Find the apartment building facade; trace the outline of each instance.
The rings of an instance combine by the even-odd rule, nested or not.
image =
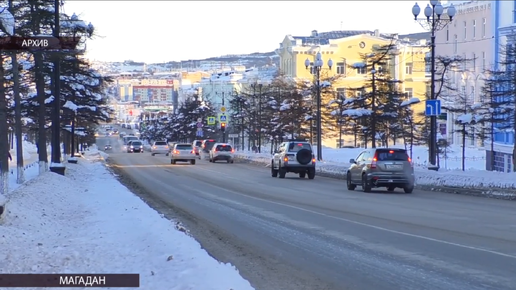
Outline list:
[[[457,56],[469,60],[458,67],[453,67],[447,75],[449,91],[444,90],[440,96],[443,102],[450,106],[459,102],[456,98],[466,99],[470,103],[480,103],[482,99],[482,89],[488,71],[494,69],[496,61],[495,35],[496,31],[494,9],[494,1],[453,1],[457,12],[452,22],[436,33],[436,56]],[[446,120],[446,132],[442,135],[450,144],[462,144],[462,135],[456,121],[460,114],[445,111],[442,118]],[[468,145],[473,146],[480,144],[479,138],[472,133],[468,138]]]

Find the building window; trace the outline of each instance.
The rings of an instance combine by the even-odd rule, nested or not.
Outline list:
[[[338,62],[336,66],[337,74],[345,75],[346,73],[346,71],[345,62]]]
[[[475,38],[476,36],[476,20],[473,20],[472,23],[472,37]]]
[[[467,22],[465,21],[463,22],[464,30],[464,40],[468,39],[467,38]]]
[[[413,98],[413,88],[405,88],[405,95],[407,99],[409,99]]]
[[[455,33],[454,38],[454,44],[453,48],[454,54],[457,54],[458,50],[458,37]]]
[[[448,43],[449,39],[449,26],[446,26],[446,40]]]
[[[482,70],[485,70],[486,68],[486,53],[484,52],[482,52]]]
[[[365,66],[359,66],[361,67],[356,67],[356,70],[357,74],[366,74],[367,72],[367,67]]]
[[[337,97],[340,99],[345,99],[346,97],[346,89],[344,88],[338,88],[336,89],[337,93]]]
[[[485,38],[486,36],[486,18],[483,18],[482,27],[482,37]]]
[[[405,72],[407,75],[411,75],[413,70],[413,64],[411,63],[407,63],[405,67]]]
[[[473,71],[476,71],[476,55],[474,52],[472,55],[472,65]]]

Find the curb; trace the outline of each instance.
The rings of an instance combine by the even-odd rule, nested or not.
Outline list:
[[[422,190],[438,192],[464,195],[498,199],[507,200],[516,200],[516,191],[512,190],[492,188],[478,188],[456,187],[433,185],[420,185],[416,184],[414,188]],[[329,172],[321,171],[320,168],[316,168],[318,177],[319,176],[335,179],[339,179],[344,180],[344,174],[342,173]],[[245,158],[239,156],[235,156],[235,160],[236,160],[240,163],[244,163],[259,166],[263,166],[267,167],[269,165],[261,161],[257,161]]]

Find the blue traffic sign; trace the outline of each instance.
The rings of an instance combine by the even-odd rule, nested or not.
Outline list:
[[[222,113],[219,117],[219,121],[222,122],[226,122],[227,120],[227,116],[226,115],[222,115]]]
[[[426,100],[425,106],[426,105],[425,111],[425,115],[428,116],[440,116],[441,114],[441,101],[439,100]]]

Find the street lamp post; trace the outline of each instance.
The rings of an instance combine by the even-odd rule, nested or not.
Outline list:
[[[430,0],[430,4],[428,4],[424,10],[424,18],[418,20],[418,15],[420,14],[421,10],[417,3],[413,6],[412,11],[415,20],[419,22],[421,26],[431,32],[431,74],[430,93],[429,100],[436,100],[435,87],[435,72],[436,74],[435,65],[435,49],[436,45],[435,40],[436,38],[435,33],[448,25],[452,20],[456,13],[455,7],[451,4],[447,9],[448,18],[441,18],[444,14],[444,8],[439,0]],[[437,169],[437,138],[437,116],[430,116],[430,127],[429,150],[429,162],[431,165],[428,169]]]
[[[315,72],[316,95],[317,97],[317,117],[316,115],[317,123],[317,157],[318,161],[323,161],[322,154],[322,122],[321,109],[322,105],[321,94],[320,73],[322,68],[324,64],[321,53],[319,51],[316,55],[316,58],[314,62],[312,62],[307,58],[305,61],[305,65],[306,69],[311,69],[311,73],[314,74]],[[330,58],[327,63],[330,71],[333,65],[333,62]]]

